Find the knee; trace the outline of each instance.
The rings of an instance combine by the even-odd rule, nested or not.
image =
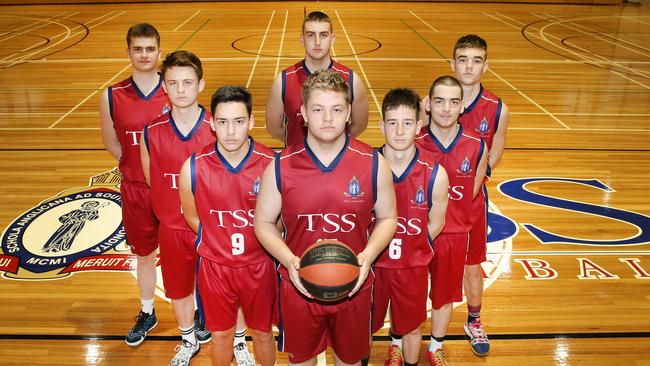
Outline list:
[[[265,332],[249,329],[250,332],[253,339],[262,342],[266,343],[274,341],[273,333],[271,331],[267,332]]]
[[[226,345],[232,345],[232,340],[234,336],[234,332],[230,331],[219,331],[215,332],[211,332],[211,336],[212,344],[216,347],[222,347]]]
[[[143,265],[152,264],[155,262],[156,256],[157,254],[155,250],[153,252],[147,255],[143,256],[136,256],[138,264],[139,265]]]

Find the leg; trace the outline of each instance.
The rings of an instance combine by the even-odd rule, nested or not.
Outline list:
[[[234,336],[235,327],[234,327],[224,331],[218,331],[212,332],[212,340],[211,344],[212,348],[211,350],[212,364],[216,366],[223,365],[230,365],[233,355],[232,340]]]
[[[154,295],[156,283],[156,251],[154,250],[153,252],[145,256],[136,255],[137,268],[136,268],[138,287],[139,285],[140,298],[144,300],[149,300],[154,298]]]
[[[338,354],[337,356],[335,352],[334,354],[335,358],[335,365],[338,366],[352,366],[356,365],[357,366],[361,365],[361,363],[360,361],[355,363],[350,364],[343,362],[340,358],[339,360]]]
[[[243,313],[241,306],[237,310],[237,316],[236,331],[234,335],[233,342],[233,349],[235,361],[237,365],[246,366],[255,366],[255,360],[251,354],[247,346],[245,337],[247,329]]]
[[[432,335],[437,338],[441,338],[446,336],[449,324],[451,319],[453,307],[453,303],[449,303],[442,306],[441,308],[432,310],[431,323]]]
[[[177,323],[180,328],[188,328],[193,326],[194,322],[194,296],[195,295],[191,294],[181,299],[171,299],[172,307],[173,311],[176,318]]]
[[[257,361],[263,366],[271,366],[275,365],[276,360],[276,356],[275,341],[272,331],[264,332],[259,331],[251,329],[251,333],[256,357]]]
[[[464,282],[464,288],[467,299],[468,306],[481,306],[482,301],[483,287],[483,279],[482,272],[480,264],[473,265],[465,265]]]
[[[316,363],[316,358],[314,358],[307,361],[299,363],[291,363],[290,361],[289,365],[296,366],[314,366]]]
[[[127,335],[124,341],[130,346],[136,346],[140,344],[145,340],[147,333],[157,325],[157,321],[153,307],[154,297],[154,293],[156,282],[155,259],[156,261],[156,250],[153,250],[149,255],[143,256],[136,255],[137,266],[136,270],[142,308],[136,320],[136,322]]]
[[[414,330],[402,336],[403,346],[403,357],[405,362],[410,363],[417,363],[419,358],[421,342],[422,342],[421,327],[419,327]]]
[[[464,278],[465,282],[464,288],[466,292],[468,307],[468,316],[467,321],[464,325],[464,329],[466,333],[470,338],[470,343],[472,351],[479,356],[484,356],[488,354],[490,349],[489,340],[485,332],[481,321],[480,314],[482,300],[483,286],[483,279],[480,264],[474,265],[466,265]]]

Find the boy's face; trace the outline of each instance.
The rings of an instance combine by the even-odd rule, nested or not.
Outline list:
[[[451,61],[451,67],[460,83],[463,85],[473,85],[480,82],[482,76],[488,68],[485,50],[477,48],[462,48],[455,51],[454,60]]]
[[[349,119],[351,111],[349,104],[342,92],[329,90],[314,89],[311,92],[306,105],[301,106],[302,115],[308,127],[308,133],[321,142],[332,142],[345,133],[346,124]]]
[[[305,23],[303,32],[301,36],[301,43],[303,44],[306,53],[309,58],[316,60],[321,60],[324,58],[329,56],[330,49],[335,37],[332,32],[330,23],[324,22],[311,21],[306,23]]]
[[[413,108],[403,105],[394,109],[390,109],[385,112],[384,120],[380,122],[380,128],[385,138],[387,145],[394,150],[401,151],[406,150],[412,146],[416,136],[421,127],[422,122],[418,120],[418,114]]]
[[[253,117],[249,115],[245,104],[241,102],[224,102],[217,104],[212,120],[212,128],[215,132],[219,146],[227,152],[236,152],[245,147],[248,140],[248,134],[254,124]]]
[[[156,39],[152,37],[148,38],[136,37],[132,37],[131,42],[127,50],[131,63],[132,67],[137,70],[143,72],[151,71],[156,69],[159,60],[161,56],[162,51],[158,46]]]
[[[192,67],[186,66],[174,66],[168,68],[165,73],[163,86],[173,106],[178,108],[189,107],[197,102],[199,93],[204,89],[204,80],[199,80],[195,71]]]
[[[457,86],[437,85],[434,89],[432,94],[429,99],[428,109],[435,124],[443,128],[447,128],[456,124],[459,116],[464,109],[461,97],[461,88]]]

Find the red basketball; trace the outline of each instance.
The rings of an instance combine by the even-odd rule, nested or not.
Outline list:
[[[336,240],[321,240],[308,247],[304,253],[300,261],[300,268],[299,273],[302,284],[308,292],[316,298],[323,301],[336,301],[346,297],[354,287],[357,281],[360,272],[356,255],[350,248],[341,242]]]

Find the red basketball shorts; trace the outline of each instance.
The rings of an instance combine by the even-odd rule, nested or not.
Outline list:
[[[128,245],[133,253],[139,256],[145,256],[151,254],[158,246],[158,221],[155,216],[150,201],[150,189],[145,183],[136,183],[123,180],[120,185],[122,214],[122,220],[126,235]]]
[[[169,228],[164,225],[160,225],[159,230],[160,252],[160,259],[163,282],[165,289],[166,296],[172,299],[182,299],[193,293],[195,286],[195,277],[197,261],[198,257],[195,248],[196,234],[189,230],[178,230]]]
[[[373,326],[372,331],[376,332],[383,327],[386,314],[390,303],[391,327],[394,334],[404,335],[418,328],[427,317],[426,309],[429,275],[428,265],[414,268],[398,269],[374,268],[375,275],[374,296]]]
[[[444,305],[450,303],[462,301],[462,291],[464,268],[466,261],[469,237],[469,233],[457,234],[452,234],[440,233],[434,241],[434,255],[429,267],[431,278],[431,288],[429,294],[434,309],[439,309]]]
[[[487,226],[487,194],[483,191],[487,188],[483,185],[474,199],[472,206],[472,227],[470,233],[470,239],[466,264],[469,265],[475,265],[486,261]]]
[[[352,298],[348,298],[329,304],[306,298],[297,290],[288,278],[280,278],[280,299],[279,303],[280,317],[279,325],[280,333],[278,347],[280,351],[287,352],[291,363],[300,363],[312,359],[325,350],[329,344],[337,355],[345,363],[354,364],[370,354],[371,334],[372,278],[371,272],[369,278],[359,291]]]
[[[270,258],[262,262],[242,267],[231,267],[213,262],[202,257],[199,262],[198,279],[198,290],[205,315],[207,329],[211,331],[224,331],[236,326],[238,308],[241,304],[247,326],[255,330],[263,332],[270,332],[277,313],[276,305],[277,291],[277,274],[273,262]]]

